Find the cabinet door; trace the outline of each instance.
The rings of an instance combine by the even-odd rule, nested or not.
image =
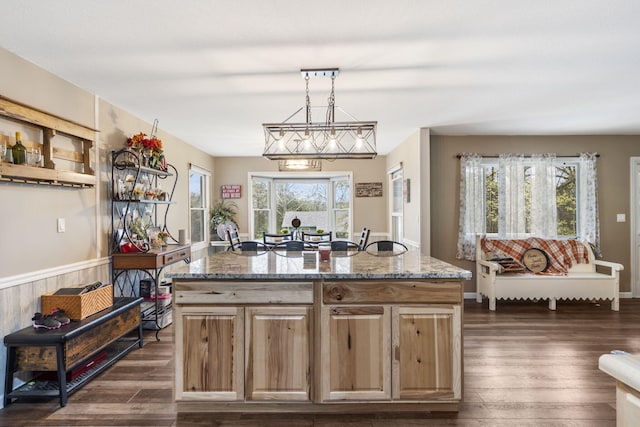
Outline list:
[[[301,400],[308,401],[310,397],[310,357],[311,351],[310,328],[310,319],[311,307],[246,307],[246,336],[245,340],[246,372],[246,400]]]
[[[619,381],[618,380],[616,390],[616,425],[620,427],[631,427],[637,425],[638,420],[640,420],[640,393],[636,390]]]
[[[243,352],[244,309],[235,307],[206,307],[178,306],[176,310],[176,400],[202,400],[200,399],[234,401],[244,399]]]
[[[461,399],[461,320],[460,306],[431,306],[427,307],[394,307],[392,314],[393,366],[393,399],[399,399],[440,400]]]
[[[322,309],[322,347],[321,351],[322,365],[322,400],[370,400],[391,399],[390,358],[390,308],[386,306],[329,306]]]

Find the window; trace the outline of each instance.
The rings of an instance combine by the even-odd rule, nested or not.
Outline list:
[[[192,244],[203,242],[207,239],[208,221],[207,211],[208,201],[210,173],[191,164],[189,174],[190,213],[190,235]]]
[[[264,232],[273,232],[274,228],[270,227],[270,218],[272,217],[271,204],[271,187],[272,179],[261,177],[254,177],[252,180],[252,220],[253,238],[261,238]]]
[[[333,200],[332,212],[333,214],[333,223],[334,237],[337,238],[349,239],[350,233],[349,234],[350,226],[351,186],[348,178],[343,176],[331,179],[332,186]]]
[[[403,172],[402,167],[400,167],[389,172],[390,179],[391,195],[391,240],[402,242],[403,232]]]
[[[475,155],[461,156],[460,205],[460,226],[458,242],[458,259],[475,259],[475,235],[480,234],[493,234],[500,237],[511,238],[534,236],[546,238],[581,238],[599,246],[597,210],[595,156],[587,153],[575,158],[558,159],[552,154],[525,157],[521,155],[502,155],[498,158],[485,158]]]
[[[253,238],[262,238],[263,232],[279,232],[284,229],[291,231],[291,221],[297,217],[302,222],[299,231],[315,232],[319,230],[333,231],[334,238],[342,238],[349,239],[351,224],[351,180],[349,175],[335,175],[309,174],[293,176],[285,174],[272,174],[268,175],[255,175],[251,176],[252,223],[250,227]]]

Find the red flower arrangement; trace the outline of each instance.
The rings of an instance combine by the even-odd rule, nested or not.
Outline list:
[[[146,133],[141,132],[127,139],[127,147],[137,150],[151,150],[150,155],[146,156],[149,162],[148,166],[160,170],[166,170],[167,166],[163,151],[162,141],[154,136],[148,138]]]
[[[147,134],[141,132],[127,139],[127,146],[131,148],[141,148],[153,150],[162,151],[162,141],[155,137],[147,138]]]

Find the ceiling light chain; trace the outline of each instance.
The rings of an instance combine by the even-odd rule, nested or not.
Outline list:
[[[335,77],[333,74],[331,77],[331,90],[330,95],[328,100],[327,121],[329,123],[331,123],[335,121]]]
[[[308,74],[305,76],[306,92],[306,123],[310,126],[312,122],[311,113],[311,108],[309,92],[309,80],[310,78]]]

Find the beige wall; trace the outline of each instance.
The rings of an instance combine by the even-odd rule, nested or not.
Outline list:
[[[51,268],[96,257],[97,238],[95,232],[97,225],[96,219],[97,205],[95,189],[80,189],[0,182],[0,236],[0,278],[31,272],[38,269]],[[0,61],[3,76],[0,80],[0,96],[8,98],[55,115],[62,116],[94,129],[94,96],[0,48]],[[41,140],[40,128],[0,118],[0,134],[13,137],[16,131],[22,131],[24,140]],[[65,218],[67,233],[57,233],[57,218]]]
[[[459,162],[455,155],[465,152],[474,152],[486,155],[494,155],[500,153],[538,153],[553,152],[559,155],[575,155],[581,152],[596,152],[600,154],[597,162],[599,195],[601,241],[602,254],[605,260],[621,263],[626,267],[621,276],[621,291],[630,292],[630,212],[629,199],[630,195],[629,158],[633,156],[640,156],[640,136],[472,136],[456,137],[431,135],[431,194],[433,202],[431,206],[432,242],[432,255],[436,257],[475,272],[475,266],[472,262],[455,260],[459,212]],[[626,213],[627,222],[621,223],[616,222],[616,213]],[[466,285],[466,292],[475,292],[475,280]]]
[[[355,215],[353,226],[354,239],[358,238],[360,230],[364,227],[371,229],[373,233],[387,233],[387,201],[386,160],[384,156],[379,156],[372,160],[346,160],[322,161],[322,171],[329,172],[353,172],[353,179],[355,183],[364,182],[383,182],[383,197],[359,198],[354,198],[353,211]],[[278,162],[269,160],[259,157],[217,157],[215,161],[215,169],[213,190],[214,200],[220,198],[220,186],[224,184],[242,184],[242,199],[234,199],[239,207],[238,225],[242,234],[248,232],[249,223],[248,214],[248,172],[278,172]]]
[[[174,204],[170,207],[167,219],[168,230],[177,237],[178,229],[186,229],[189,237],[189,170],[191,163],[210,172],[213,177],[214,169],[214,158],[159,128],[156,136],[162,140],[164,153],[167,161],[177,169],[178,178],[172,200]],[[126,139],[136,133],[141,132],[150,133],[152,125],[105,101],[101,101],[99,105],[100,117],[100,155],[101,162],[105,167],[100,175],[101,191],[106,197],[105,202],[101,204],[102,222],[102,237],[108,240],[110,231],[111,207],[107,197],[110,191],[110,160],[111,152],[124,147]],[[107,255],[106,249],[102,251],[103,256]],[[170,191],[166,185],[163,190]]]
[[[410,180],[409,189],[410,194],[409,201],[403,200],[403,241],[419,247],[424,255],[430,255],[430,216],[429,205],[430,201],[429,170],[429,158],[430,154],[429,143],[429,129],[419,129],[387,155],[387,170],[401,164],[403,169],[403,181]],[[389,177],[384,177],[387,182]],[[388,226],[389,230],[391,226],[389,222]]]
[[[0,48],[0,63],[3,67],[0,82],[0,96],[98,130],[93,165],[99,180],[96,187],[85,189],[4,182],[0,181],[0,312],[0,337],[30,324],[34,313],[40,310],[40,296],[66,286],[97,281],[110,282],[109,244],[110,240],[110,187],[109,180],[111,151],[125,146],[126,138],[141,131],[150,133],[150,124],[103,100],[96,101],[96,96]],[[190,161],[213,173],[214,162],[212,157],[160,129],[157,135],[163,142],[167,159],[177,168],[179,177],[174,199],[167,221],[172,232],[188,227],[188,176]],[[14,136],[15,131],[22,131],[25,140],[40,141],[40,131],[35,127],[0,118],[0,135]],[[57,233],[57,218],[66,218],[66,233]],[[6,356],[4,350],[0,354],[0,366],[6,366]],[[4,368],[0,372],[0,383],[4,383]]]

